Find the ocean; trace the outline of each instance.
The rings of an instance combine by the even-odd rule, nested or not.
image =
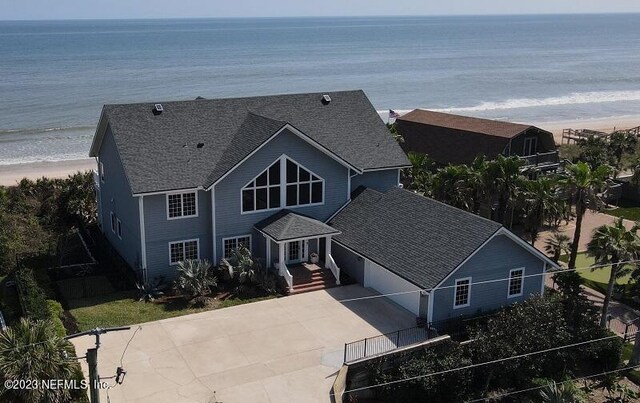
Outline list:
[[[405,110],[422,107],[470,115],[527,122],[545,122],[640,115],[640,15],[611,15],[430,17],[211,19],[163,20],[0,21],[0,164],[86,158],[103,103],[152,102],[187,99],[350,89],[362,88],[378,110]]]

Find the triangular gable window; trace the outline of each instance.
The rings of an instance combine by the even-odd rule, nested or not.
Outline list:
[[[244,213],[276,209],[281,208],[283,204],[287,207],[292,207],[319,204],[324,203],[324,180],[317,175],[289,158],[283,156],[263,171],[242,189],[242,212]]]

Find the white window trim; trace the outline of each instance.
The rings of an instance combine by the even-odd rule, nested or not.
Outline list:
[[[199,193],[196,189],[195,191],[185,191],[166,193],[165,199],[166,203],[166,214],[167,220],[175,220],[182,219],[197,218],[199,215]],[[176,217],[170,217],[169,212],[169,197],[173,195],[181,195],[181,213],[184,214],[184,194],[195,194],[195,214],[187,216],[183,215]]]
[[[104,166],[103,162],[99,162],[99,178],[101,183],[105,183],[105,175]]]
[[[116,233],[116,223],[115,219],[116,217],[113,211],[111,211],[110,214],[110,225],[111,229],[114,234]]]
[[[276,211],[283,209],[282,191],[283,177],[282,179],[283,169],[282,170],[283,161],[282,156],[272,162],[264,169],[243,186],[240,190],[240,211],[241,215],[248,214],[261,213],[265,212]],[[254,190],[254,199],[253,197],[254,209],[251,211],[243,211],[243,192],[252,182],[256,181],[258,177],[264,173],[269,171],[272,166],[279,161],[280,163],[280,183],[276,185],[269,185],[269,174],[267,173],[267,185],[261,186],[255,186],[251,188]],[[267,201],[269,197],[269,188],[278,186],[280,195],[280,206],[278,207],[256,210],[257,199],[255,193],[257,189],[267,189]]]
[[[192,242],[195,241],[197,245],[197,260],[201,259],[200,258],[200,249],[199,238],[195,239],[189,239],[185,240],[173,241],[168,243],[168,249],[169,255],[168,257],[169,261],[169,265],[172,266],[178,265],[179,262],[172,263],[171,260],[171,246],[175,244],[183,244],[183,260],[180,261],[184,261],[184,244],[188,242]]]
[[[226,259],[229,256],[226,256],[225,249],[225,241],[235,239],[236,241],[236,246],[237,244],[237,240],[241,238],[249,238],[249,248],[248,246],[249,251],[252,251],[253,241],[252,236],[251,234],[247,234],[245,235],[241,235],[229,237],[226,237],[222,238],[222,258]]]
[[[471,299],[471,295],[472,277],[466,277],[464,278],[456,279],[455,281],[455,285],[453,291],[453,309],[465,308],[470,306]],[[456,305],[456,298],[458,286],[458,283],[463,282],[468,280],[468,288],[467,303],[462,305]]]
[[[116,233],[118,237],[118,238],[122,240],[122,224],[120,219],[118,217],[116,220]]]
[[[278,159],[270,163],[267,168],[264,169],[244,185],[240,189],[240,197],[239,201],[240,213],[242,215],[278,211],[284,209],[293,209],[311,207],[324,205],[326,200],[326,183],[325,179],[294,159],[283,153]],[[280,160],[280,207],[260,210],[256,210],[244,212],[242,208],[243,196],[243,190],[267,169],[273,165],[278,160]],[[297,182],[288,184],[286,180],[286,159],[292,160],[291,161],[307,171],[312,175],[319,178],[322,184],[322,201],[320,202],[301,205],[295,205],[287,206],[286,199],[286,189],[287,185],[298,185],[301,183],[308,183],[311,185],[312,181],[304,182]],[[256,202],[254,197],[254,208]]]
[[[525,267],[521,267],[519,268],[515,268],[510,270],[509,273],[509,277],[507,287],[507,298],[514,298],[522,296],[524,292]],[[513,272],[517,272],[515,271],[522,271],[522,274],[520,278],[520,293],[516,294],[510,294],[512,276]]]

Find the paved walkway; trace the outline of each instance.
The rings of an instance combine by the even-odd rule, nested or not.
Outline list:
[[[583,220],[578,251],[582,252],[586,251],[587,245],[591,240],[594,229],[600,226],[613,223],[617,217],[611,216],[604,213],[599,213],[587,211]],[[640,311],[632,308],[622,303],[612,300],[609,306],[609,314],[622,322],[626,322],[636,319],[640,317]],[[587,297],[596,307],[601,308],[604,301],[604,295],[596,290],[583,286],[584,293]],[[572,239],[575,231],[575,220],[571,220],[568,225],[561,226],[557,231],[567,235]],[[540,234],[540,239],[536,244],[539,249],[543,250],[546,241],[551,235],[552,231],[546,231]],[[625,226],[630,229],[635,223],[629,220],[624,220]],[[546,285],[551,287],[553,282],[548,275]]]
[[[415,317],[383,297],[342,303],[338,300],[375,295],[357,284],[264,301],[144,324],[131,342],[122,361],[127,374],[122,384],[108,391],[112,402],[152,402],[156,403],[205,402],[243,403],[254,402],[330,402],[329,392],[336,374],[342,363],[344,343],[416,325]],[[119,364],[124,350],[136,327],[129,331],[109,333],[101,337],[102,345],[99,351],[99,372],[102,377],[113,376]],[[73,340],[78,355],[82,356],[93,345],[94,337],[82,337]],[[102,392],[101,401],[107,402],[106,392]],[[87,375],[87,368],[83,361],[83,370]]]

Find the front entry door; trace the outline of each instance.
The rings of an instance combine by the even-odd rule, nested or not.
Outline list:
[[[306,240],[304,241],[298,241],[288,242],[286,245],[286,264],[294,264],[306,261],[307,257],[308,245]]]

